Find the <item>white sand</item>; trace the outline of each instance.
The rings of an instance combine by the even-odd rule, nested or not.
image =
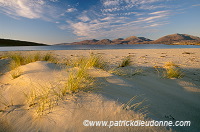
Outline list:
[[[32,110],[26,110],[28,106],[19,105],[24,103],[25,98],[22,92],[30,90],[36,86],[36,88],[41,89],[38,83],[46,86],[50,86],[58,84],[61,86],[66,79],[68,74],[64,67],[60,67],[57,65],[44,62],[36,62],[20,67],[24,74],[13,80],[2,65],[5,64],[6,60],[0,60],[0,64],[3,75],[0,76],[0,83],[1,93],[9,101],[12,95],[14,106],[5,109],[5,111],[1,113],[3,125],[1,126],[13,126],[9,129],[16,131],[35,131],[39,130],[44,131],[122,131],[156,131],[155,128],[144,127],[140,128],[114,127],[110,129],[103,127],[84,127],[81,122],[86,119],[91,120],[129,120],[133,118],[142,119],[142,117],[134,117],[132,111],[125,111],[120,109],[120,103],[127,103],[134,95],[139,97],[132,102],[136,103],[146,99],[142,106],[148,106],[143,112],[147,109],[149,118],[157,120],[172,120],[171,117],[178,121],[192,121],[192,127],[173,127],[174,130],[181,131],[193,131],[195,132],[200,130],[199,124],[200,120],[200,66],[200,49],[148,49],[138,50],[95,50],[91,52],[97,53],[102,55],[105,61],[113,67],[117,67],[122,58],[129,55],[132,55],[132,66],[117,69],[125,75],[120,76],[109,73],[100,69],[91,69],[89,72],[91,76],[96,77],[97,81],[97,85],[95,85],[95,90],[91,93],[80,93],[73,97],[69,96],[66,101],[60,103],[52,112],[43,118],[38,119]],[[164,63],[172,61],[180,65],[186,75],[180,79],[168,79],[160,77],[153,66],[162,66]],[[91,51],[85,50],[68,50],[66,51],[50,51],[57,55],[61,59],[71,58],[82,55],[89,55]],[[136,69],[142,69],[141,73],[134,75]],[[185,52],[188,52],[192,54],[182,54]],[[3,105],[0,106],[3,110]]]

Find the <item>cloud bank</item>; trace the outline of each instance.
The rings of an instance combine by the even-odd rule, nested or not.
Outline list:
[[[101,0],[101,5],[99,6],[99,10],[92,14],[91,16],[91,12],[85,13],[86,12],[80,14],[80,16],[76,17],[80,19],[72,21],[67,21],[73,33],[81,39],[104,38],[105,38],[105,36],[110,38],[114,38],[127,35],[126,36],[143,33],[147,31],[152,32],[152,28],[156,28],[169,23],[167,19],[172,13],[171,14],[172,11],[170,10],[168,5],[163,5],[162,1],[170,1],[168,0]],[[97,17],[94,17],[94,13]]]
[[[50,3],[55,3],[59,1],[57,0],[47,0],[49,1],[41,0],[0,0],[0,12],[7,15],[12,17],[15,18],[20,18],[37,19],[51,20],[52,18],[56,18],[57,14],[58,16],[57,8],[53,6],[50,5]]]
[[[177,13],[178,8],[174,4],[172,6],[173,0],[99,0],[96,5],[90,5],[90,3],[84,3],[84,0],[77,3],[71,3],[67,0],[0,0],[0,12],[14,18],[21,19],[19,18],[36,19],[40,19],[46,21],[51,21],[55,23],[57,27],[68,32],[72,33],[80,39],[106,38],[115,38],[125,36],[135,35],[153,31],[157,30],[162,26],[170,23],[169,18]],[[199,6],[199,4],[192,6]]]

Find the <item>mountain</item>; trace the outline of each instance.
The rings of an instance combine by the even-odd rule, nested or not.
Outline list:
[[[4,39],[0,39],[0,46],[48,46],[45,44],[38,43],[32,42],[22,41],[16,40]]]
[[[68,44],[77,45],[103,45],[120,44],[163,44],[180,45],[200,45],[200,38],[195,36],[184,34],[172,34],[160,38],[156,40],[151,40],[147,38],[143,37],[131,36],[124,39],[123,38],[119,38],[112,40],[106,39],[98,40],[94,39],[90,40],[86,40],[78,42],[69,43],[63,44],[59,44],[62,45],[70,45]]]
[[[135,36],[131,36],[126,38],[125,37],[124,41],[138,41],[141,40],[137,37]]]
[[[128,44],[138,44],[149,43],[149,41],[153,41],[144,37],[140,37],[132,36],[125,39],[125,40],[129,41]]]
[[[124,39],[123,38],[120,38],[112,40],[112,44],[123,44],[124,43]]]
[[[144,37],[137,37],[141,40],[146,41],[153,41],[149,39]]]
[[[112,44],[139,44],[148,43],[148,41],[153,41],[144,37],[131,36],[124,39],[122,38],[114,39],[112,42]]]
[[[94,44],[102,45],[100,44],[104,45],[108,44],[112,44],[112,41],[108,39],[103,39],[98,41]]]
[[[100,40],[93,39],[91,40],[85,40],[78,42],[74,42],[70,44],[79,45],[89,45],[94,44]]]
[[[196,44],[200,43],[200,38],[195,36],[184,34],[170,34],[172,35],[168,35],[160,38],[152,42],[152,43],[157,44]]]

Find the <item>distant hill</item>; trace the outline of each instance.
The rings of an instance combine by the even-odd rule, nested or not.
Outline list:
[[[45,44],[38,43],[32,42],[22,41],[16,40],[4,39],[0,39],[0,46],[48,46]]]
[[[151,41],[151,40],[144,37],[140,37],[133,36],[129,37],[123,40],[125,41],[134,42],[138,42]]]
[[[155,44],[197,44],[199,43],[200,45],[200,38],[195,36],[184,34],[170,34],[172,35],[168,35],[160,38],[152,42]]]
[[[94,39],[90,40],[84,40],[79,42],[67,43],[63,43],[58,45],[70,45],[68,44],[75,45],[104,45],[121,44],[162,44],[179,45],[200,45],[200,38],[195,36],[184,34],[172,34],[160,38],[156,40],[151,40],[147,38],[143,37],[131,36],[124,39],[125,38],[119,38],[112,40],[106,39],[98,40]]]
[[[94,44],[97,44],[102,45],[100,44],[104,45],[108,44],[112,44],[112,41],[108,39],[103,39],[98,41]]]
[[[120,38],[112,40],[108,39],[96,40],[97,39],[88,40],[84,40],[79,42],[67,43],[55,44],[58,45],[70,45],[68,44],[75,45],[105,45],[120,44],[135,44],[142,43],[146,43],[150,41],[152,41],[152,40],[142,37],[130,36],[132,37],[125,38],[127,39]]]
[[[79,45],[89,45],[94,44],[100,40],[92,39],[94,40],[86,40],[78,42],[74,42],[70,44]]]
[[[131,36],[129,37],[128,37],[124,39],[120,38],[122,39],[115,40],[117,39],[113,40],[113,44],[117,44],[119,41],[120,43],[119,44],[137,44],[148,43],[149,41],[153,41],[149,39],[144,37]]]

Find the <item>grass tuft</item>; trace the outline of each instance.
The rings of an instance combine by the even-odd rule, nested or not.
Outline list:
[[[119,63],[119,67],[125,67],[130,65],[131,64],[131,60],[130,56],[128,56],[124,58],[123,59],[121,63],[120,65]]]
[[[173,62],[166,62],[163,67],[165,68],[172,67],[177,67],[178,69],[179,66]]]
[[[91,85],[92,85],[92,84],[94,80],[94,79],[87,74],[87,69],[83,68],[80,68],[76,71],[72,71],[69,76],[64,89],[66,90],[62,91],[63,96],[66,92],[71,93],[78,92],[78,91],[86,88]]]
[[[54,62],[52,63],[57,62],[57,60],[53,54],[51,53],[47,53],[43,56],[42,61],[45,61]]]
[[[22,65],[27,64],[25,62],[25,58],[20,54],[8,54],[7,58],[8,57],[12,59],[10,63],[10,66],[9,66],[11,70],[12,70]]]
[[[165,72],[164,70],[164,77],[169,78],[182,78],[183,76],[183,74],[181,70],[177,68],[171,67],[169,68],[167,68]]]
[[[91,53],[88,60],[89,67],[94,67],[102,69],[105,69],[106,65],[107,64],[103,61],[102,56],[94,54],[95,53]]]
[[[23,55],[19,53],[8,53],[3,56],[7,57],[11,59],[10,65],[9,66],[11,70],[12,70],[22,65],[24,65],[32,62],[41,61],[49,61],[53,63],[56,63],[57,61],[57,60],[54,56],[53,54],[49,53],[47,53],[43,55],[38,52],[38,53],[33,54]]]
[[[78,58],[74,60],[71,60],[70,63],[67,63],[77,68],[70,72],[69,77],[68,75],[68,80],[67,80],[64,88],[62,89],[61,90],[61,95],[64,96],[68,93],[74,93],[79,91],[80,90],[86,89],[90,87],[93,83],[94,82],[94,78],[90,77],[88,73],[87,72],[89,68],[95,67],[103,69],[107,66],[106,65],[104,61],[103,61],[101,56],[96,55],[92,53],[91,53],[89,57],[83,57],[83,56]]]
[[[135,96],[131,98],[127,103],[123,104],[122,104],[121,108],[125,110],[133,110],[139,113],[138,114],[138,115],[144,118],[145,117],[147,116],[148,112],[147,110],[148,106],[143,104],[145,103],[143,102],[146,102],[146,99],[144,99],[140,101],[138,100],[139,98],[139,96]]]
[[[132,75],[132,76],[135,75],[141,75],[144,71],[145,70],[139,68],[137,69],[136,69]]]
[[[18,68],[15,69],[10,72],[10,73],[13,79],[15,79],[21,76],[22,75],[22,71]]]
[[[165,63],[166,64],[162,67],[166,70],[163,72],[164,77],[169,78],[182,78],[183,77],[183,73],[178,65],[172,62],[169,62]]]
[[[103,60],[102,57],[93,53],[91,53],[89,57],[84,57],[84,56],[76,58],[75,60],[72,60],[66,64],[71,65],[75,67],[86,68],[90,68],[94,67],[102,69],[105,69],[106,68],[106,64]]]
[[[40,89],[41,90],[37,91],[34,89],[33,89],[28,93],[24,93],[25,96],[27,100],[27,104],[29,108],[30,110],[30,108],[34,108],[38,116],[46,115],[47,114],[51,112],[52,112],[53,108],[58,104],[57,101],[58,103],[58,98],[54,93],[53,88],[51,86],[43,85],[39,85],[39,88],[35,87],[36,89]]]

